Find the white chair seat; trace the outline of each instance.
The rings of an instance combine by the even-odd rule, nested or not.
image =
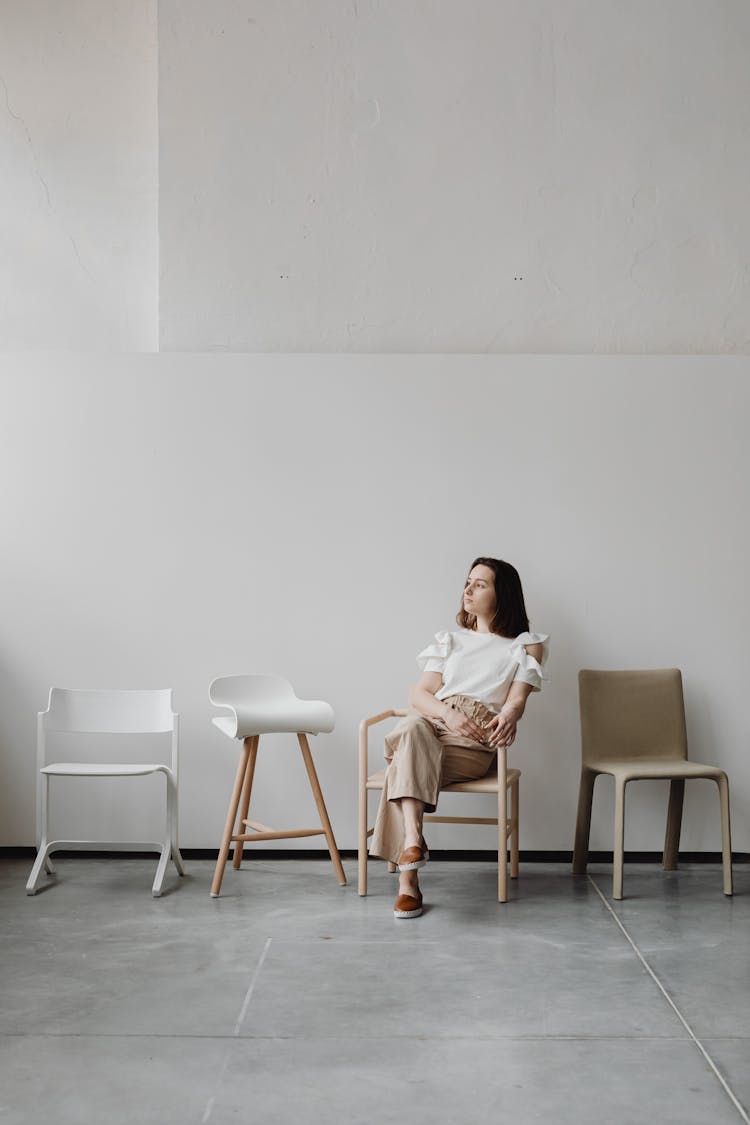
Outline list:
[[[50,764],[42,769],[41,773],[53,776],[97,776],[101,777],[132,776],[143,776],[158,772],[171,772],[167,766],[163,764],[133,763],[101,763],[62,762]]]

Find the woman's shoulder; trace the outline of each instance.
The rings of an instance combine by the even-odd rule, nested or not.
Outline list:
[[[547,660],[549,649],[549,634],[529,631],[524,631],[513,640],[513,647],[521,650],[533,656],[541,663]]]
[[[549,640],[549,634],[529,631],[524,631],[515,637],[513,643],[516,644],[521,644],[525,646],[531,644],[546,644]]]

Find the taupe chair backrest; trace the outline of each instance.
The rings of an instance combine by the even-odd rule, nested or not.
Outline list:
[[[604,671],[584,669],[579,672],[579,692],[583,765],[602,758],[612,761],[653,758],[687,760],[687,741],[681,671],[676,669]]]

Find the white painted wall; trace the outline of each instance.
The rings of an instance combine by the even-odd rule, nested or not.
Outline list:
[[[750,214],[746,204],[750,166],[750,8],[745,0],[465,0],[315,0],[160,0],[160,133],[161,347],[166,350],[365,352],[728,353],[750,351]]]
[[[0,16],[0,349],[152,350],[158,347],[158,258],[157,203],[158,162],[156,0],[2,0]]]
[[[523,849],[562,849],[571,847],[579,767],[576,672],[581,667],[682,667],[692,756],[724,765],[731,777],[735,848],[750,851],[750,777],[745,679],[750,613],[746,596],[749,368],[742,357],[64,356],[5,357],[0,382],[0,504],[4,569],[0,590],[0,844],[32,844],[35,718],[51,686],[173,686],[183,728],[182,839],[187,848],[218,845],[238,749],[211,727],[206,685],[217,673],[270,670],[288,674],[302,696],[327,698],[337,710],[337,730],[313,743],[339,844],[355,846],[356,727],[361,717],[402,701],[417,672],[414,655],[438,628],[450,626],[467,566],[479,552],[507,557],[521,570],[533,627],[552,633],[551,683],[531,701],[512,757],[522,767]],[[263,748],[257,778],[257,815],[281,826],[315,819],[292,738],[278,737]],[[664,785],[640,783],[629,798],[628,848],[660,848],[667,804]],[[685,805],[684,849],[719,850],[718,806],[712,786],[696,781]],[[433,828],[434,847],[492,848],[492,829]],[[611,846],[611,791],[602,779],[593,822],[592,847]],[[142,811],[108,813],[119,832],[135,831],[155,809],[145,801]],[[89,797],[72,805],[78,832],[96,820]]]

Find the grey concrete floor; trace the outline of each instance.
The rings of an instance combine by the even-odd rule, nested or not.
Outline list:
[[[30,863],[13,860],[0,863],[0,1125],[194,1125],[262,1122],[271,1125],[376,1125],[407,1122],[411,1125],[504,1121],[566,1125],[735,1125],[750,1118],[750,867],[735,867],[736,897],[724,898],[719,867],[694,865],[669,874],[650,864],[626,867],[624,902],[612,904],[610,870],[594,864],[588,876],[572,877],[566,865],[523,864],[509,904],[496,903],[496,867],[486,863],[430,862],[421,878],[427,907],[421,919],[398,921],[391,915],[396,883],[377,860],[370,863],[370,896],[357,897],[355,862],[345,862],[350,886],[339,888],[327,861],[250,859],[238,873],[228,867],[220,900],[208,898],[212,862],[192,860],[182,881],[171,870],[162,899],[151,899],[151,859],[59,859],[57,879],[33,899],[23,893]]]

